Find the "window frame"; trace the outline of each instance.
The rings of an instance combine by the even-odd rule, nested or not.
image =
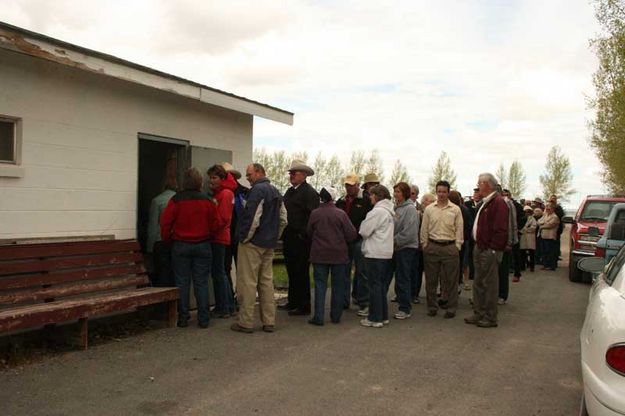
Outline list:
[[[21,119],[4,115],[0,115],[0,122],[12,123],[13,127],[13,144],[12,148],[13,152],[12,156],[12,160],[0,159],[0,164],[12,166],[20,165],[21,148],[19,140],[20,135]]]

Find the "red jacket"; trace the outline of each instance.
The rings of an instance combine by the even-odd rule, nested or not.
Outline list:
[[[502,197],[497,194],[494,198],[487,203],[481,210],[477,219],[477,232],[476,245],[481,249],[490,249],[500,251],[505,251],[508,240],[508,229],[509,219],[508,206]]]
[[[198,191],[192,190],[186,190],[177,193],[169,201],[160,219],[161,237],[163,241],[169,241],[173,240],[191,243],[195,243],[207,241],[214,235],[215,235],[223,228],[224,222],[219,216],[216,205],[209,196]]]
[[[223,220],[224,224],[223,228],[211,238],[211,242],[224,245],[230,245],[231,239],[231,230],[230,230],[233,211],[234,199],[234,192],[237,187],[237,183],[233,176],[228,172],[226,179],[222,180],[220,188],[215,190],[215,198],[217,202],[217,207],[220,218]]]

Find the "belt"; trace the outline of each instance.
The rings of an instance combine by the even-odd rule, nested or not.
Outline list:
[[[446,245],[455,244],[455,240],[437,240],[429,239],[428,238],[429,242],[439,245]]]

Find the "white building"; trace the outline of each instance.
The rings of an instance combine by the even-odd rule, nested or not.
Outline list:
[[[168,159],[176,161],[172,164],[178,175],[188,166],[195,166],[204,172],[210,164],[228,161],[241,171],[252,160],[253,118],[257,116],[292,125],[292,113],[119,59],[0,22],[0,241],[23,239],[80,236],[101,236],[143,239],[150,199],[160,192]]]

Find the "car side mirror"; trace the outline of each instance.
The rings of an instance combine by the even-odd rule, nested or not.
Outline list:
[[[598,274],[604,269],[605,265],[605,259],[601,257],[586,257],[579,260],[577,264],[577,268],[583,271],[588,272],[594,274]]]
[[[600,231],[598,227],[589,227],[588,232],[589,235],[592,236],[596,237],[600,236]]]
[[[567,224],[571,224],[575,223],[575,221],[573,217],[569,216],[565,216],[562,218],[562,222]]]

